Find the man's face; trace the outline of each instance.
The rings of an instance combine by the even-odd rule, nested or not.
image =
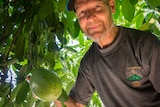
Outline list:
[[[108,2],[106,1],[108,0],[76,0],[75,5],[76,14],[78,18],[80,26],[83,32],[90,38],[95,41],[101,40],[100,39],[101,37],[106,36],[107,36],[107,33],[111,27],[113,23],[112,15],[110,7]],[[105,1],[107,3],[105,3],[101,1]]]

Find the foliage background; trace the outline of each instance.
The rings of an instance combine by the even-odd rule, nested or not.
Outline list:
[[[63,84],[63,87],[68,94],[72,87],[76,78],[77,73],[80,61],[92,42],[85,37],[81,31],[76,18],[74,12],[66,12],[66,0],[0,0],[0,107],[46,107],[53,106],[53,103],[46,103],[36,99],[33,97],[30,91],[29,86],[25,79],[27,75],[31,74],[31,69],[39,67],[43,67],[52,70],[57,73]],[[113,16],[114,20],[117,25],[123,25],[123,26],[151,32],[159,38],[160,36],[160,0],[115,0],[117,5],[116,6],[116,12]],[[95,92],[89,105],[87,106],[94,107],[101,107],[102,105],[101,101],[96,92]]]

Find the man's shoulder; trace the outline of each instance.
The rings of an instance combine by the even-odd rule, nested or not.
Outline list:
[[[85,63],[89,64],[89,63],[93,62],[94,58],[94,56],[98,56],[94,54],[97,54],[97,44],[93,42],[89,49],[88,50],[85,54],[82,59],[82,62]]]
[[[157,42],[158,39],[155,35],[148,31],[143,31],[136,29],[124,27],[122,27],[122,29],[125,33],[126,39],[128,38],[126,37],[131,38],[137,40],[141,40],[146,41],[144,40],[155,41],[156,40]]]
[[[121,26],[122,30],[128,33],[129,34],[131,34],[136,36],[138,36],[134,34],[143,35],[145,34],[146,35],[152,34],[150,32],[146,31],[140,31],[142,30],[132,28],[124,27]]]

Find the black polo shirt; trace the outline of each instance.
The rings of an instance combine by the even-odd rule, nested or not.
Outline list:
[[[132,29],[128,28],[120,27],[118,35],[115,41],[109,46],[102,49],[95,43],[92,44],[90,48],[82,59],[77,78],[76,83],[69,95],[78,102],[87,105],[89,102],[93,93],[97,91],[102,101],[106,107],[160,107],[160,42],[155,36],[150,33]]]

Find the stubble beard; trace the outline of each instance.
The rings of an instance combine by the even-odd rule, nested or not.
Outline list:
[[[110,34],[112,29],[114,26],[113,22],[109,29],[106,30],[101,33],[102,34],[99,33],[100,36],[97,38],[95,38],[87,34],[85,35],[94,42],[98,44],[99,44],[104,37]],[[96,33],[96,32],[95,31],[95,33]],[[98,33],[98,32],[97,31],[97,33]]]

